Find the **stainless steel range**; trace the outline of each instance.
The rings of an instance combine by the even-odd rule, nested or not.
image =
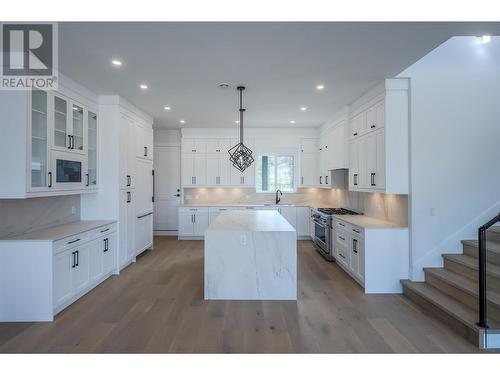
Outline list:
[[[334,261],[333,237],[332,232],[332,215],[357,215],[362,213],[343,208],[319,208],[314,210],[313,211],[312,216],[314,223],[314,227],[313,240],[318,251],[324,258],[330,261]]]

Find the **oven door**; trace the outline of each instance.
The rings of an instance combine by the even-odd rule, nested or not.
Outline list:
[[[86,185],[87,161],[84,155],[51,150],[51,167],[49,172],[49,176],[48,186],[53,190],[84,190]]]
[[[328,253],[329,249],[328,248],[328,230],[329,230],[328,226],[320,221],[315,219],[314,222],[314,241],[317,246],[325,253]]]

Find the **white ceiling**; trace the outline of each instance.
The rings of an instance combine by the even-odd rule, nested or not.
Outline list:
[[[243,83],[247,88],[244,99],[246,109],[245,125],[257,127],[271,127],[290,126],[289,120],[295,120],[295,127],[319,126],[333,114],[385,78],[393,77],[450,37],[456,35],[500,34],[500,24],[460,23],[61,23],[59,27],[60,71],[98,94],[119,94],[155,118],[155,127],[164,128],[195,127],[236,127],[238,102],[236,86]],[[124,63],[119,69],[111,65],[111,58],[118,58]],[[233,86],[226,91],[218,88],[219,82],[228,82]],[[144,91],[137,86],[142,82],[148,83],[149,89]],[[321,93],[314,88],[320,82],[326,87]],[[173,108],[168,113],[164,109],[165,104]],[[302,106],[309,108],[304,113],[298,109]],[[180,118],[187,120],[185,125],[179,123]]]

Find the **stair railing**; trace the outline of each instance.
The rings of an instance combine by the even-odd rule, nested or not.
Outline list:
[[[487,273],[486,266],[487,262],[486,245],[486,231],[497,222],[500,222],[500,212],[499,214],[483,225],[478,229],[478,246],[479,252],[478,256],[479,270],[478,281],[479,279],[479,319],[478,326],[483,328],[487,328],[487,296],[486,283]]]

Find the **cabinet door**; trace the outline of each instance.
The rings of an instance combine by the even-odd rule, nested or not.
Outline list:
[[[136,178],[137,180],[136,171],[136,158],[137,144],[141,144],[141,139],[140,134],[142,134],[142,129],[138,128],[136,123],[129,118],[128,124],[127,145],[127,166],[128,184],[127,188],[134,189],[136,185]]]
[[[301,140],[301,153],[316,153],[318,149],[318,139],[304,138],[302,139]]]
[[[376,162],[375,175],[373,179],[376,189],[385,189],[385,133],[383,129],[375,134],[376,142]]]
[[[153,147],[153,129],[146,126],[143,129],[144,144],[143,148],[144,154],[143,152],[143,157],[149,160],[153,160],[153,156],[154,152]]]
[[[135,254],[137,255],[148,248],[152,247],[153,241],[153,217],[152,212],[150,213],[141,215],[137,217],[136,226]]]
[[[317,153],[301,153],[301,169],[300,186],[306,187],[309,186],[317,186],[319,182],[318,174],[319,175],[317,159]]]
[[[204,233],[209,224],[208,213],[198,213],[194,214],[194,235],[197,236],[204,236]]]
[[[62,96],[58,95],[54,95],[53,100],[53,136],[52,147],[58,149],[63,150],[67,150],[70,145],[68,127],[69,127],[68,122],[69,115],[68,112],[68,99]]]
[[[350,252],[349,269],[354,276],[358,275],[359,269],[359,239],[356,237],[352,237],[350,243],[349,250]]]
[[[359,141],[354,139],[349,145],[350,158],[349,159],[349,187],[352,191],[360,188],[360,183],[359,160]]]
[[[377,107],[376,106],[369,108],[366,112],[366,120],[367,130],[370,131],[376,128],[377,126]]]
[[[136,212],[135,208],[136,200],[135,192],[131,190],[130,195],[130,201],[127,206],[127,260],[131,260],[135,258],[135,244],[136,222]]]
[[[70,102],[71,108],[71,151],[83,154],[86,153],[85,146],[87,142],[85,138],[87,134],[86,123],[84,116],[86,114],[86,110],[79,103],[72,101]]]
[[[247,187],[255,187],[255,161],[253,164],[246,169],[243,173],[243,185]]]
[[[206,153],[214,154],[218,154],[219,152],[219,143],[218,139],[207,139],[205,143],[206,147]]]
[[[307,207],[297,207],[297,223],[296,228],[298,237],[299,236],[309,236],[310,234],[310,219],[309,215],[311,210]]]
[[[130,188],[131,181],[131,177],[129,174],[128,166],[129,158],[128,142],[130,127],[129,123],[130,119],[122,114],[120,119],[119,134],[119,168],[120,188],[124,189],[126,188]]]
[[[112,233],[104,238],[102,252],[103,256],[103,276],[114,271],[115,267],[117,247],[117,238],[116,233]],[[106,243],[104,240],[107,240]]]
[[[218,161],[219,181],[219,185],[223,186],[227,186],[231,184],[231,173],[230,169],[232,166],[229,160],[229,156],[227,152],[218,156]]]
[[[232,165],[230,165],[230,172],[231,178],[230,176],[231,185],[236,186],[240,186],[244,185],[244,174],[242,173],[236,168]]]
[[[206,180],[207,172],[206,167],[207,169],[206,162],[206,155],[195,155],[193,161],[194,159],[194,185],[198,186],[202,186],[206,185],[207,181]]]
[[[103,254],[104,244],[105,244],[103,239],[100,238],[93,241],[88,245],[89,249],[89,274],[90,282],[92,283],[99,279],[102,276],[104,271],[103,266]]]
[[[365,246],[364,239],[360,237],[361,238],[358,238],[357,248],[358,252],[358,271],[356,275],[359,281],[363,282],[364,284],[365,276]]]
[[[153,169],[153,165],[152,161],[145,159],[136,158],[136,172],[137,180],[141,182],[137,184],[135,191],[135,207],[137,215],[141,215],[145,213],[153,211],[153,204],[152,200],[153,190],[153,177],[152,173]]]
[[[194,234],[194,214],[190,213],[180,213],[179,216],[179,220],[178,235],[181,236],[193,236]]]
[[[347,166],[345,158],[345,124],[343,121],[342,123],[329,130],[328,137],[329,151],[328,168],[326,169],[330,170],[333,169],[346,168]]]
[[[134,206],[135,202],[135,198],[134,191],[121,191],[120,194],[119,219],[119,245],[118,249],[120,266],[122,266],[130,261],[134,256],[134,246],[135,216],[135,210]]]
[[[145,131],[143,127],[140,123],[135,120],[132,120],[133,128],[133,139],[130,139],[129,142],[132,142],[135,149],[135,157],[141,158],[145,157],[146,153]]]
[[[376,129],[385,127],[385,101],[383,101],[377,105],[376,112],[376,126],[378,128]]]
[[[31,119],[30,123],[31,143],[31,162],[29,168],[31,168],[31,191],[42,190],[46,190],[48,185],[48,149],[49,145],[48,138],[48,122],[49,100],[47,92],[33,89],[31,95]]]
[[[207,154],[206,157],[206,185],[209,186],[216,186],[220,185],[219,178],[220,177],[219,170],[219,159],[218,155],[211,155]]]
[[[88,137],[87,135],[88,143],[87,147],[88,157],[88,166],[87,177],[88,187],[92,188],[97,186],[97,149],[98,145],[97,130],[97,114],[89,110],[87,113],[87,121]]]
[[[278,210],[281,215],[292,225],[292,227],[296,228],[297,224],[297,209],[294,207],[279,207]]]
[[[193,155],[186,154],[182,154],[181,159],[181,165],[182,165],[181,169],[181,173],[182,185],[185,186],[193,186],[194,184],[194,178],[195,174],[194,167],[194,160],[195,156]]]
[[[372,133],[365,138],[360,151],[361,160],[363,172],[363,182],[362,187],[366,189],[376,189],[376,185],[377,159],[377,139],[376,134]]]
[[[90,259],[90,245],[85,245],[79,247],[74,250],[76,254],[76,263],[73,269],[72,274],[72,281],[73,293],[78,293],[83,290],[89,285],[90,279],[89,275],[90,265],[89,261]]]
[[[55,307],[59,306],[72,297],[72,277],[73,255],[73,250],[69,249],[54,256],[53,261],[53,273],[54,277],[53,292],[53,306]]]
[[[230,139],[219,139],[218,142],[218,149],[217,153],[226,157],[229,158],[228,150],[231,148],[231,143]]]

